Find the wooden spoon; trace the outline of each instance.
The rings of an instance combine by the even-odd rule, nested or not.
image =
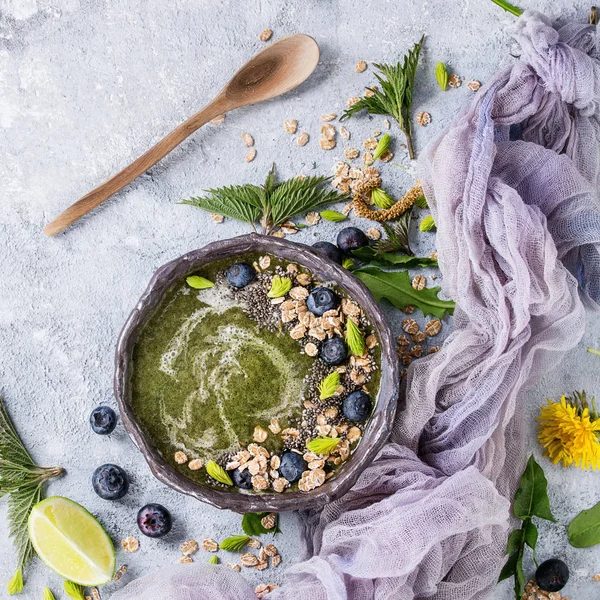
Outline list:
[[[319,58],[319,46],[312,37],[302,34],[296,34],[281,39],[260,52],[247,62],[233,77],[213,101],[176,128],[135,161],[107,181],[94,189],[68,208],[44,228],[44,233],[50,236],[56,235],[149,169],[198,129],[212,119],[234,109],[268,100],[294,89],[308,78],[317,66]]]

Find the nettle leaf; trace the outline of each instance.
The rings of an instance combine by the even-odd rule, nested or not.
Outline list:
[[[63,584],[64,590],[68,597],[74,600],[85,600],[85,597],[82,586],[66,579]]]
[[[214,555],[209,558],[208,563],[211,564],[215,565],[219,564],[219,560],[217,555]]]
[[[7,584],[7,590],[9,595],[16,595],[21,593],[24,587],[22,569],[18,568],[13,576]]]
[[[425,196],[421,195],[416,198],[416,199],[414,204],[418,207],[424,209],[428,208],[428,203]]]
[[[345,221],[348,217],[342,213],[334,210],[323,210],[320,214],[322,218],[328,221],[335,222],[340,222]]]
[[[375,265],[384,266],[401,266],[406,268],[431,267],[438,267],[438,261],[432,258],[411,256],[392,252],[377,253],[373,247],[365,246],[352,252],[352,255],[364,262]]]
[[[425,316],[433,315],[441,319],[447,314],[454,314],[455,301],[439,299],[438,294],[441,289],[439,286],[417,290],[412,287],[411,279],[407,271],[388,272],[375,267],[364,267],[352,271],[369,289],[378,302],[385,298],[398,308],[403,309],[407,306],[412,305],[420,309]]]
[[[366,349],[365,339],[358,326],[351,318],[348,318],[346,322],[346,327],[345,338],[351,353],[357,356],[364,356]]]
[[[190,276],[186,278],[186,281],[189,286],[195,289],[207,289],[213,287],[214,283],[207,279],[203,277],[193,275],[195,276]]]
[[[51,591],[48,587],[45,587],[43,591],[43,600],[55,600],[55,597]]]
[[[555,520],[550,509],[549,499],[547,493],[547,481],[543,470],[532,455],[529,459],[524,473],[521,479],[520,486],[515,495],[513,507],[513,511],[516,517],[524,520],[533,516],[554,522]]]
[[[321,382],[318,387],[320,394],[320,399],[324,400],[334,396],[340,384],[340,375],[336,370],[325,377]]]
[[[437,62],[435,73],[437,82],[439,86],[442,91],[446,91],[448,85],[448,81],[449,77],[446,65],[442,62]]]
[[[272,513],[266,512],[262,512],[260,513],[247,513],[243,515],[242,522],[242,530],[248,535],[252,537],[270,533],[276,534],[277,533],[281,533],[279,526],[279,520],[278,515],[276,524],[274,528],[268,531],[262,524],[261,519]]]
[[[571,522],[568,527],[568,535],[570,544],[577,548],[584,548],[593,546],[600,543],[600,502],[593,507],[579,513]]]
[[[340,438],[319,437],[312,440],[306,444],[307,449],[312,452],[319,455],[328,455],[336,448],[340,441]]]
[[[217,481],[226,485],[230,486],[234,485],[229,475],[220,465],[215,462],[211,460],[206,465],[206,470],[208,475]]]
[[[395,205],[395,200],[386,192],[380,188],[376,188],[371,191],[371,198],[374,204],[380,208],[384,209],[388,209]]]
[[[247,545],[251,538],[247,535],[235,535],[227,538],[222,541],[219,545],[220,549],[233,552],[235,551],[239,551]]]
[[[292,287],[292,281],[288,277],[284,277],[276,275],[272,277],[271,288],[267,293],[267,297],[272,298],[277,298],[285,296],[289,292]]]
[[[425,217],[424,217],[421,222],[419,226],[420,231],[423,232],[428,232],[433,230],[436,229],[435,220],[434,222],[433,216],[429,215]]]

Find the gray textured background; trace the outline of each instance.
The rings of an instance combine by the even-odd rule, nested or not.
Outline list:
[[[216,226],[208,215],[175,202],[206,187],[238,182],[261,182],[274,159],[281,176],[328,172],[341,153],[341,138],[335,151],[323,152],[318,147],[319,114],[330,112],[341,114],[345,100],[373,81],[371,72],[355,74],[356,61],[396,61],[423,32],[428,34],[415,102],[415,110],[429,110],[433,123],[415,133],[419,150],[443,128],[472,94],[464,87],[441,94],[432,75],[436,61],[445,60],[456,74],[485,81],[499,66],[510,64],[511,41],[506,29],[514,19],[486,1],[347,0],[212,2],[197,0],[0,0],[0,185],[3,207],[0,213],[0,390],[31,452],[41,464],[64,465],[69,474],[51,485],[49,493],[69,496],[85,505],[100,518],[116,541],[135,533],[136,508],[151,500],[168,505],[175,518],[175,530],[166,540],[143,540],[139,553],[117,557],[130,566],[120,585],[157,565],[176,562],[181,541],[210,535],[218,539],[239,532],[239,518],[174,493],[155,481],[120,425],[109,440],[92,434],[87,423],[89,411],[100,402],[114,405],[111,388],[114,345],[121,326],[154,270],[161,264],[208,241],[247,232],[247,226],[230,221]],[[323,50],[320,65],[309,82],[293,93],[264,105],[236,111],[220,126],[209,125],[127,189],[63,235],[50,240],[40,232],[44,224],[72,202],[120,168],[211,98],[237,66],[264,46],[257,35],[266,27],[274,29],[274,39],[292,32],[313,34]],[[591,583],[591,576],[600,570],[600,548],[576,551],[566,542],[565,525],[578,511],[595,503],[600,495],[600,475],[553,467],[544,459],[553,507],[560,524],[542,525],[538,557],[561,556],[567,560],[574,574],[566,593],[576,600],[598,598],[600,583]],[[549,375],[527,398],[531,449],[538,455],[534,417],[544,398],[582,387],[600,394],[600,359],[584,353],[585,345],[599,344],[600,330],[597,320],[591,324],[582,345],[566,357],[562,369]],[[95,497],[89,482],[93,468],[105,462],[119,462],[132,476],[131,492],[122,502],[110,503]],[[255,582],[275,580],[298,555],[296,517],[286,514],[276,543],[285,559],[278,572],[250,573]],[[522,1],[525,6],[545,9],[555,16],[585,18],[589,4],[580,0]],[[60,595],[59,579],[37,562],[28,571],[25,598],[38,599],[47,583]],[[386,187],[398,195],[411,185],[410,174],[390,163],[383,170]],[[14,570],[14,556],[4,525],[0,529],[0,582],[4,582]],[[296,118],[312,138],[307,146],[299,149],[281,127],[283,119]],[[325,223],[297,234],[294,239],[307,242],[334,239],[336,226]],[[363,117],[349,123],[356,147],[383,119]],[[257,159],[246,165],[240,135],[247,130],[256,138]],[[409,165],[396,136],[395,163]],[[495,599],[512,598],[509,584],[496,588]],[[433,236],[419,236],[423,251],[433,250]],[[397,329],[401,314],[388,311]],[[5,523],[6,503],[1,502],[0,522]]]

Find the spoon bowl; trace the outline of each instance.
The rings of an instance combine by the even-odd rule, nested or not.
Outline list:
[[[316,67],[319,59],[319,47],[314,39],[304,34],[294,34],[286,37],[272,44],[257,54],[235,73],[232,79],[210,103],[171,132],[141,156],[110,179],[94,189],[68,208],[44,228],[45,235],[53,236],[59,233],[145,172],[153,166],[199,128],[215,117],[234,109],[268,100],[294,89],[310,76]]]

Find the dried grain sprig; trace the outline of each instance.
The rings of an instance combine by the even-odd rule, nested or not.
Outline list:
[[[358,193],[353,196],[353,207],[356,215],[360,217],[369,219],[380,222],[391,221],[397,219],[412,207],[419,196],[423,195],[423,191],[420,185],[417,185],[412,188],[397,202],[390,209],[378,210],[371,209]]]

